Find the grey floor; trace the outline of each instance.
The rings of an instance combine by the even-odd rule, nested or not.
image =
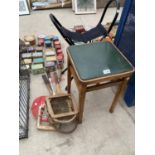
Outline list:
[[[110,114],[108,111],[112,101],[113,95],[114,97],[115,88],[108,88],[106,89],[87,93],[84,114],[83,121],[73,133],[66,135],[55,132],[50,132],[38,131],[36,128],[36,120],[34,120],[30,110],[29,115],[29,139],[24,139],[19,141],[19,151],[20,155],[134,155],[135,153],[135,143],[134,145],[135,133],[134,129],[135,127],[135,122],[134,124],[135,116],[134,117],[135,107],[128,108],[121,98],[113,114]],[[49,18],[49,13],[54,13],[62,23],[66,27],[70,28],[77,24],[82,24],[89,27],[95,25],[99,19],[102,13],[102,9],[97,10],[97,14],[87,15],[75,15],[71,9],[55,9],[57,10],[36,11],[27,16],[19,16],[19,37],[23,38],[24,35],[31,34],[43,33],[48,34],[55,34],[60,36],[58,32],[55,28],[51,22]],[[39,96],[44,95],[48,95],[48,92],[42,80],[41,75],[31,75],[31,81],[30,108],[34,99]],[[114,9],[110,9],[105,19],[105,23],[111,21]],[[78,95],[76,87],[73,81],[72,86],[72,92],[77,99]],[[60,37],[62,44],[64,53],[67,46],[66,42]],[[63,79],[61,83],[63,90],[66,84],[66,75],[64,75]],[[66,61],[66,54],[65,56],[65,63]]]

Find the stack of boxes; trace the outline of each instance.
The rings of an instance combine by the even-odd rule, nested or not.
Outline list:
[[[33,63],[32,61],[31,69],[33,74],[40,74],[44,72],[44,68],[43,63],[44,65],[43,52],[43,47],[36,47],[35,50],[36,51],[32,53]]]
[[[57,63],[55,49],[53,48],[52,41],[53,41],[52,37],[46,36],[45,39],[45,45],[44,54],[45,64],[44,65],[47,72],[53,71],[56,70],[56,64],[57,66],[56,61]]]
[[[53,45],[56,51],[57,65],[58,68],[61,69],[63,68],[64,60],[64,56],[61,48],[61,44],[59,40],[59,38],[55,37],[53,39]]]
[[[30,68],[31,62],[32,64],[32,57],[31,53],[27,53],[27,50],[26,53],[22,53],[21,56],[22,59],[20,63],[21,63],[20,68],[20,70],[24,71]]]
[[[44,51],[44,55],[45,61],[44,65],[46,69],[46,71],[53,71],[57,68],[55,68],[56,64],[56,58],[55,54],[56,56],[55,49],[53,48],[48,48],[50,49],[45,49]]]
[[[61,45],[61,44],[58,37],[56,36],[52,36],[52,37],[42,34],[37,36],[37,41],[34,42],[37,42],[37,47],[36,45],[32,45],[28,42],[24,43],[27,44],[27,52],[26,50],[23,54],[22,52],[22,60],[24,64],[28,66],[28,68],[30,68],[33,74],[40,74],[44,72],[45,70],[51,72],[49,71],[54,71],[58,69],[62,69],[63,67],[64,60],[64,56],[62,52]]]

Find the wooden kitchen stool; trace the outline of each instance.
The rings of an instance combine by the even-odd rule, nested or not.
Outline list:
[[[131,75],[134,71],[134,67],[132,65],[127,59],[119,50],[115,45],[111,43],[106,41],[107,42],[99,42],[86,44],[78,45],[71,46],[67,48],[68,62],[68,93],[70,93],[71,85],[71,77],[73,77],[77,86],[79,93],[79,109],[78,120],[81,124],[83,115],[85,98],[86,92],[113,86],[118,84],[118,88],[109,111],[112,113],[113,112],[116,105],[120,96],[124,90],[127,81]]]

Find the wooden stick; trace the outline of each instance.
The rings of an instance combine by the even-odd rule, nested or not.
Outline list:
[[[53,95],[53,92],[51,88],[50,83],[46,75],[42,75],[43,80],[50,94]]]
[[[114,98],[111,106],[109,110],[110,113],[113,113],[114,112],[114,108],[115,108],[118,102],[118,101],[124,90],[128,80],[127,79],[126,77],[120,84],[118,87],[117,91]]]

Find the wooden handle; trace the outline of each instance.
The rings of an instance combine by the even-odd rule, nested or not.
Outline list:
[[[58,76],[57,72],[51,72],[50,75],[51,79],[51,83],[54,87],[55,85],[55,91],[54,89],[55,95],[58,94],[62,94],[63,93],[61,87],[59,83]]]
[[[56,93],[58,94],[62,94],[63,93],[61,88],[60,84],[57,83],[56,86]]]
[[[51,88],[50,83],[46,75],[44,74],[43,76],[42,74],[42,78],[50,94],[53,95],[53,92]]]

